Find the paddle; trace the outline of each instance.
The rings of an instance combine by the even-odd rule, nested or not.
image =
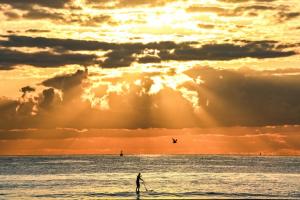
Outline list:
[[[142,182],[146,191],[148,192],[148,190],[146,186],[144,181]]]

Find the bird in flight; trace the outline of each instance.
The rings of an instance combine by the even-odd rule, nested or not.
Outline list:
[[[177,143],[177,139],[173,138],[172,137],[172,141],[174,144]]]

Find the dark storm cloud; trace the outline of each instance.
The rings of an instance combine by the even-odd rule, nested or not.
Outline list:
[[[145,56],[138,59],[139,64],[140,63],[160,63],[161,61],[160,57],[156,56]]]
[[[83,50],[90,51],[102,50],[106,51],[111,50],[121,50],[119,51],[126,50],[132,52],[139,51],[147,48],[152,49],[175,49],[179,45],[174,42],[170,41],[163,42],[141,43],[115,43],[92,41],[83,40],[65,39],[50,38],[40,37],[20,36],[16,35],[10,35],[6,36],[2,36],[7,38],[7,40],[0,40],[0,46],[9,47],[32,47],[45,48],[47,47],[65,51],[79,51]],[[184,45],[195,44],[195,41],[190,43],[181,43]]]
[[[261,75],[262,73],[257,72],[257,74],[252,76],[248,76],[242,73],[225,70],[217,70],[206,68],[201,69],[194,69],[186,73],[193,77],[201,76],[201,77],[205,82],[203,87],[198,88],[199,96],[210,101],[209,106],[205,106],[204,108],[212,117],[225,126],[230,125],[238,125],[255,126],[271,124],[300,124],[300,103],[296,100],[300,98],[300,75],[283,76]]]
[[[272,6],[260,5],[252,5],[248,6],[242,6],[237,8],[237,10],[243,11],[244,10],[276,10],[277,8]]]
[[[60,13],[50,12],[46,10],[32,9],[26,13],[21,16],[24,18],[35,20],[45,19],[56,20],[64,20],[63,14]]]
[[[110,52],[106,53],[105,57],[107,57],[102,64],[102,67],[110,68],[111,67],[115,67],[130,66],[136,59],[133,55],[137,53],[141,53],[145,49],[176,49],[178,45],[174,42],[167,42],[149,43],[145,44],[141,43],[112,43],[92,41],[77,40],[67,39],[56,39],[52,38],[34,37],[22,36],[10,35],[12,36],[7,36],[8,40],[6,41],[1,41],[0,45],[6,47],[33,47],[44,48],[49,47],[54,49],[57,51],[79,51],[83,50],[92,51],[101,50]],[[183,43],[180,45],[188,45],[188,43]]]
[[[35,90],[36,89],[30,86],[26,86],[24,87],[23,87],[19,90],[24,93],[29,92],[34,92]]]
[[[43,89],[43,91],[35,97],[26,97],[24,92],[22,95],[22,98],[19,100],[13,100],[5,98],[0,98],[0,128],[28,128],[35,127],[35,124],[38,124],[46,120],[50,123],[52,121],[48,117],[48,112],[60,105],[60,98],[58,94],[56,94],[53,88]],[[47,125],[45,124],[42,126],[47,127]],[[37,113],[38,112],[37,116],[33,113]],[[32,89],[31,92],[35,92]]]
[[[96,58],[98,58],[94,55],[74,54],[70,53],[56,54],[49,52],[27,53],[23,53],[23,52],[6,49],[0,49],[0,70],[7,70],[12,69],[14,66],[19,65],[30,65],[38,67],[58,67],[71,64],[75,64],[86,65],[95,64],[97,63]]]
[[[50,11],[48,10],[33,9],[18,17],[22,17],[28,19],[34,20],[47,19],[51,20],[56,23],[69,24],[77,24],[83,26],[96,26],[102,24],[106,24],[115,25],[119,24],[115,21],[114,21],[110,15],[96,15],[96,16],[77,14],[72,13],[74,14],[67,15],[61,12]]]
[[[6,11],[8,12],[3,12],[4,15],[10,19],[16,20],[17,19],[21,18],[21,15],[19,13],[11,11]]]
[[[27,117],[31,115],[29,114],[32,110],[33,105],[31,101],[26,102],[22,108],[23,109],[19,109],[21,108],[20,104],[22,103],[18,100],[13,100],[5,98],[0,98],[0,126],[1,128],[14,127],[20,127],[24,128],[30,126],[29,122],[33,121],[32,117]],[[18,125],[17,124],[21,122],[23,123]]]
[[[107,57],[101,66],[105,68],[112,68],[117,66],[122,67],[126,67],[131,65],[136,59],[133,55],[136,51],[131,51],[127,49],[120,49],[122,50],[117,50],[110,52],[105,55]],[[137,51],[139,51],[138,49]]]
[[[50,88],[43,90],[42,94],[43,96],[43,98],[39,106],[43,108],[47,108],[46,109],[50,107],[51,107],[51,105],[54,101],[56,95],[54,90],[53,88]]]
[[[23,18],[35,20],[46,19],[52,20],[53,22],[65,24],[78,24],[82,26],[97,26],[97,25],[106,23],[111,25],[115,25],[118,23],[113,20],[111,16],[107,15],[98,15],[96,16],[77,14],[66,15],[62,13],[58,12],[50,12],[46,10],[42,10],[34,9],[35,10],[31,10],[25,14],[22,15]]]
[[[32,92],[36,91],[34,90],[36,89],[30,86],[26,86],[24,87],[23,87],[19,90],[23,93],[22,97],[25,97],[26,94]]]
[[[67,39],[60,39],[52,38],[38,37],[20,36],[14,35],[11,35],[7,36],[8,40],[6,41],[1,41],[0,44],[1,46],[10,47],[33,47],[44,48],[48,47],[66,51],[70,50],[71,51],[77,51],[86,50],[90,51],[99,50],[109,50],[117,48],[117,45],[113,43],[102,42],[92,41],[79,40]]]
[[[11,10],[9,10],[3,13],[9,20],[13,20],[21,18],[36,20],[47,19],[52,21],[56,23],[70,24],[70,23],[74,24],[78,24],[84,26],[94,26],[105,23],[109,23],[111,25],[117,24],[110,15],[101,15],[93,16],[89,15],[77,14],[74,12],[69,13],[63,12],[63,9],[76,9],[72,3],[73,1],[69,0],[59,1],[61,0],[47,1],[31,0],[27,1],[15,0],[12,1],[0,0],[0,4],[9,4],[14,9],[25,11],[25,13],[21,13]],[[37,5],[40,7],[35,7]]]
[[[50,32],[50,30],[36,29],[28,29],[24,32],[29,33],[45,33]]]
[[[260,43],[252,42],[254,43],[243,44],[245,45],[225,44],[210,44],[204,45],[198,48],[192,47],[186,47],[175,49],[175,52],[160,51],[159,55],[162,60],[177,60],[181,61],[196,60],[229,60],[249,57],[252,58],[260,58],[258,59],[267,58],[271,58],[291,56],[297,53],[293,51],[281,51],[280,49],[276,49],[272,43]]]
[[[78,70],[77,72],[73,74],[69,74],[57,76],[46,80],[42,82],[43,85],[49,87],[51,87],[62,90],[62,91],[66,91],[81,84],[84,78],[85,79],[87,76],[87,71]]]
[[[13,119],[17,105],[18,105],[18,101],[14,100],[11,100],[6,98],[0,97],[0,113],[1,119],[3,119],[4,119],[4,116],[6,116],[10,115],[10,119]],[[1,120],[0,121],[3,121]]]
[[[278,16],[278,21],[281,22],[297,18],[300,16],[300,12],[279,12],[277,16]]]
[[[61,102],[59,99],[55,100],[51,99],[48,98],[50,103],[44,103],[43,109],[48,109],[50,104],[53,107],[55,107],[55,103],[52,102],[56,102],[60,105],[61,104],[65,104],[68,106],[71,100],[77,102],[82,103],[81,97],[80,97],[83,92],[83,86],[82,88],[83,81],[87,78],[88,74],[87,68],[84,70],[78,70],[74,73],[70,74],[65,74],[56,76],[52,78],[46,80],[41,83],[41,84],[45,86],[53,89],[54,88],[59,90],[62,91],[63,95],[63,99]],[[54,97],[56,99],[56,95],[54,91],[50,91],[53,93]]]
[[[23,10],[31,9],[32,6],[37,5],[42,7],[57,8],[64,8],[65,4],[66,4],[72,1],[70,0],[24,0],[0,0],[0,4],[7,4],[15,8]]]
[[[3,56],[0,60],[0,64],[3,66],[7,65],[9,70],[11,66],[19,64],[26,64],[43,67],[50,66],[57,66],[71,64],[80,64],[84,65],[93,64],[98,64],[105,68],[122,67],[130,66],[133,62],[148,63],[157,63],[163,61],[177,60],[178,61],[209,60],[228,60],[251,57],[260,59],[265,58],[271,58],[291,56],[297,53],[291,50],[287,51],[284,48],[294,47],[299,44],[281,44],[276,41],[270,41],[266,40],[258,41],[234,41],[234,43],[205,44],[196,48],[196,44],[201,45],[197,42],[189,42],[177,43],[169,41],[163,42],[141,43],[113,43],[93,41],[66,39],[59,39],[39,37],[34,37],[10,35],[11,36],[3,36],[8,39],[0,41],[0,46],[7,47],[26,47],[51,48],[59,54],[41,52],[29,54],[8,50],[0,50],[0,52]],[[105,59],[101,62],[95,61],[97,58],[94,54],[90,55],[63,53],[60,52],[78,51],[93,51],[102,50],[108,52],[104,55]],[[150,50],[157,51],[158,55],[144,55],[144,50]],[[138,58],[136,55],[140,55]]]

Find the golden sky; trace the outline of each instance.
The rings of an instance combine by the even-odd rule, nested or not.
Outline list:
[[[58,128],[49,130],[45,129],[17,129],[6,131],[1,131],[0,142],[1,146],[0,155],[36,155],[59,154],[118,154],[122,149],[125,155],[132,154],[221,154],[268,155],[300,155],[299,144],[300,146],[300,125],[292,126],[238,127],[217,128],[219,127],[211,128],[159,129],[86,129]],[[178,138],[178,143],[172,144],[172,137]]]
[[[0,154],[34,154],[38,151],[46,153],[48,148],[50,153],[113,153],[123,147],[132,153],[254,153],[262,151],[271,154],[299,154],[300,145],[287,138],[299,137],[300,132],[297,127],[291,136],[283,130],[285,126],[295,126],[300,124],[300,7],[299,0],[94,0],[0,0],[0,139],[1,147]],[[69,130],[85,130],[84,134],[76,138],[83,147],[70,149],[50,148],[54,144],[60,144],[63,148],[71,139],[61,138],[60,135],[68,135]],[[185,141],[175,148],[167,145],[172,133]],[[262,128],[275,125],[277,132],[255,134],[256,127]],[[230,127],[246,127],[241,132],[242,136],[230,136]],[[98,144],[109,140],[105,147],[88,149],[90,139]],[[119,138],[110,136],[104,130],[119,130]],[[32,129],[46,138],[37,138],[27,132]],[[214,135],[206,134],[205,129],[216,128]],[[212,144],[213,148],[197,148],[201,144]],[[6,139],[16,129],[18,133],[11,139]],[[52,136],[48,135],[48,131],[60,134]],[[138,133],[137,137],[126,136],[128,129],[128,135]],[[140,142],[145,148],[133,146]],[[23,150],[32,145],[34,150]],[[191,135],[186,133],[185,129],[192,131]],[[153,135],[153,129],[159,134]],[[217,143],[224,140],[226,144]]]

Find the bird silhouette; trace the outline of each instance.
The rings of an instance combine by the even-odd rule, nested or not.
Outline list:
[[[177,143],[177,139],[173,138],[172,137],[172,141],[174,144]]]

